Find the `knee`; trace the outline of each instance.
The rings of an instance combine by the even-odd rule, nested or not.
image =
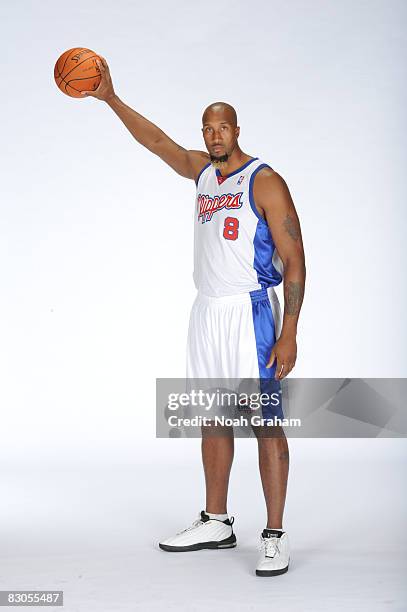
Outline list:
[[[202,425],[201,428],[202,438],[234,438],[233,427],[229,426],[217,424],[214,421],[207,425]]]

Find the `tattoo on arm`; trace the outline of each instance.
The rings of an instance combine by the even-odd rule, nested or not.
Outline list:
[[[288,214],[287,215],[283,223],[283,225],[285,229],[292,239],[296,241],[299,239],[300,235],[298,225],[295,221],[295,219]]]
[[[297,282],[289,281],[285,288],[285,305],[286,313],[290,315],[294,315],[298,314],[302,302],[303,296],[303,289],[301,283]]]

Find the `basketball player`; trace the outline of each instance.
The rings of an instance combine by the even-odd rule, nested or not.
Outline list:
[[[297,324],[304,293],[305,275],[305,261],[299,221],[288,187],[280,175],[259,159],[243,152],[238,145],[239,131],[235,109],[227,103],[217,102],[207,107],[202,116],[202,132],[207,151],[186,150],[173,141],[157,126],[122,102],[115,93],[106,59],[100,58],[101,82],[96,90],[81,93],[105,101],[117,115],[138,142],[163,160],[180,175],[196,182],[194,279],[198,292],[192,309],[188,335],[187,378],[250,378],[279,383],[294,367],[297,353],[296,340]],[[202,435],[202,455],[206,485],[206,507],[190,527],[159,543],[161,550],[178,552],[214,548],[222,549],[236,546],[236,538],[232,527],[234,519],[227,514],[227,491],[234,449],[233,435]],[[267,524],[260,537],[262,552],[256,570],[258,576],[273,576],[287,572],[290,557],[288,537],[282,525],[289,465],[289,452],[285,434],[266,436],[257,435],[260,472],[267,510]],[[284,311],[282,319],[274,287],[284,280]],[[273,416],[283,414],[278,407]]]

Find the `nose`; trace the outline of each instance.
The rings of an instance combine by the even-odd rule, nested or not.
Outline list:
[[[213,135],[213,139],[214,145],[219,144],[223,143],[222,142],[221,134],[220,130],[214,130]]]

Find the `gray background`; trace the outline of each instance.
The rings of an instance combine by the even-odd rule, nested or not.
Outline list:
[[[220,556],[212,552],[174,558],[155,549],[157,541],[190,523],[204,504],[198,441],[155,440],[154,378],[183,375],[188,314],[194,295],[192,280],[192,231],[194,187],[137,144],[106,105],[93,99],[73,100],[59,92],[53,81],[53,65],[63,50],[84,45],[107,57],[118,95],[187,148],[202,148],[200,116],[207,103],[225,99],[238,109],[242,150],[265,160],[287,180],[301,220],[307,259],[308,281],[299,330],[297,363],[293,377],[406,377],[404,314],[406,310],[404,256],[405,186],[405,3],[396,1],[288,2],[106,2],[21,1],[0,6],[3,92],[0,101],[2,113],[0,245],[2,299],[0,303],[2,440],[0,445],[2,502],[1,588],[64,588],[66,610],[160,610],[166,608],[250,610],[268,608],[273,600],[281,610],[336,610],[346,604],[354,610],[403,610],[407,602],[399,580],[405,559],[404,516],[406,501],[400,478],[407,454],[403,440],[291,440],[291,470],[285,526],[293,542],[293,568],[284,578],[259,583],[254,576],[255,544],[265,519],[253,441],[238,440],[229,511],[235,512],[239,547]]]

